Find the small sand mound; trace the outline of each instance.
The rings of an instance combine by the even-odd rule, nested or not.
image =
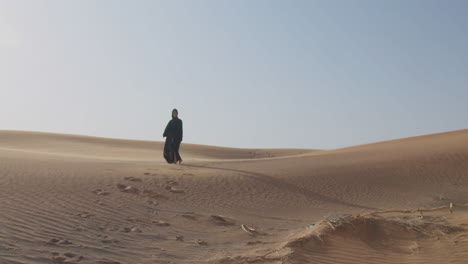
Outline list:
[[[374,217],[370,218],[364,217],[356,217],[349,215],[340,215],[327,218],[318,224],[309,227],[300,235],[286,243],[285,247],[290,248],[292,253],[286,256],[290,263],[426,263],[436,259],[441,261],[437,263],[449,263],[453,260],[468,258],[468,252],[466,251],[467,241],[461,245],[454,242],[460,234],[466,232],[463,228],[448,225],[436,218],[423,220],[416,216],[398,217]]]

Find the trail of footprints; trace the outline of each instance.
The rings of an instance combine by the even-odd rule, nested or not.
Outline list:
[[[140,185],[143,183],[143,179],[137,177],[129,176],[124,178],[125,182],[119,183],[116,186],[118,191],[125,193],[136,195],[140,195],[148,198],[147,201],[148,204],[155,206],[159,205],[158,199],[169,199],[166,196],[154,190],[150,189],[140,189],[138,185]],[[184,194],[185,191],[176,187],[178,186],[178,182],[171,180],[167,180],[166,185],[164,189],[172,193]],[[132,227],[116,228],[111,229],[105,228],[100,231],[120,231],[126,233],[142,233],[143,231],[139,228],[135,226],[130,226]],[[170,226],[170,223],[162,220],[152,220],[151,223],[157,226],[164,227]],[[111,195],[111,193],[102,189],[97,189],[93,191],[93,193],[100,196],[106,196]],[[110,239],[105,239],[101,241],[107,244],[114,243],[118,243],[118,241]],[[93,216],[93,215],[86,213],[82,213],[78,215],[83,218],[87,218]],[[127,218],[128,223],[129,222],[135,223],[139,221],[132,217]],[[150,175],[155,176],[158,174],[146,172],[142,174],[147,176]],[[95,201],[100,205],[104,205],[104,201],[100,200]]]
[[[167,197],[154,190],[148,189],[139,190],[141,189],[135,186],[143,184],[143,179],[136,177],[129,176],[124,178],[124,182],[116,185],[117,190],[121,192],[136,195],[141,195],[148,198],[147,203],[156,206],[160,203],[154,199],[167,199]],[[62,254],[55,251],[51,253],[51,261],[54,263],[77,263],[82,261],[86,257],[69,252],[67,252]],[[107,226],[97,228],[104,233],[111,232],[134,233],[142,233],[143,231],[137,226],[134,225],[129,227]],[[103,197],[95,201],[99,205],[103,206],[105,205],[104,201],[106,196],[110,196],[113,192],[99,188],[92,191],[95,195]],[[120,243],[120,241],[105,234],[98,234],[96,238],[100,240],[103,245],[112,245]],[[170,180],[167,180],[165,189],[172,193],[177,193],[181,194],[185,193],[184,190],[176,188],[178,182]],[[71,241],[61,238],[53,238],[48,241],[49,244],[60,246],[74,245]],[[171,224],[162,220],[152,220],[151,224],[161,227],[167,227]],[[75,215],[83,220],[96,216],[88,212],[82,212]],[[101,264],[120,264],[120,262],[109,260],[99,260],[94,263]],[[79,232],[87,229],[81,225],[75,225],[72,230]],[[127,222],[136,224],[141,221],[133,217],[127,217]],[[158,174],[146,172],[145,171],[144,176],[155,176]]]
[[[120,192],[132,194],[145,196],[149,198],[156,199],[161,199],[159,198],[167,199],[167,197],[162,194],[150,189],[146,189],[140,190],[136,185],[143,183],[143,179],[137,177],[129,176],[124,178],[125,182],[116,184],[116,187]],[[183,194],[185,193],[185,190],[178,188],[178,182],[173,180],[167,180],[166,185],[164,189],[170,192],[170,193]],[[99,196],[108,196],[112,194],[110,192],[103,189],[96,189],[91,192]],[[153,200],[147,200],[148,204],[154,205],[158,205],[158,202]],[[147,176],[152,175],[150,176],[155,176],[158,174],[146,172],[142,174]],[[99,200],[94,201],[100,205],[105,205],[103,201],[99,199]]]
[[[169,199],[166,196],[154,190],[145,188],[141,189],[137,187],[142,185],[144,180],[140,178],[131,176],[123,178],[124,182],[116,184],[116,188],[119,192],[126,193],[130,195],[140,195],[148,198],[147,203],[154,206],[160,205],[158,200]],[[189,212],[177,215],[185,219],[195,221],[204,219],[217,226],[232,226],[237,225],[235,221],[222,216],[216,215],[206,216],[198,215]],[[53,251],[51,260],[55,263],[69,263],[79,262],[85,258],[69,252],[62,254]],[[109,226],[99,227],[100,231],[105,233],[110,232],[135,233],[142,233],[143,231],[135,225],[128,227]],[[180,188],[178,182],[173,180],[166,180],[164,189],[170,193],[177,194],[185,194],[185,190]],[[102,189],[96,189],[91,192],[98,196],[102,196],[102,199],[94,201],[103,207],[105,204],[103,200],[106,196],[110,196],[112,192]],[[105,245],[111,245],[118,244],[119,240],[113,238],[105,234],[100,234],[96,237]],[[48,243],[59,245],[70,245],[74,243],[64,239],[53,238]],[[172,224],[159,219],[151,220],[151,224],[161,227],[168,227]],[[200,246],[209,246],[208,242],[202,239],[198,239],[190,242]],[[83,212],[76,215],[84,220],[95,216],[87,212]],[[121,264],[119,262],[108,260],[100,260],[95,263],[104,264]],[[137,224],[142,221],[133,217],[128,217],[126,222]],[[176,235],[173,239],[180,242],[186,242],[183,235]],[[74,227],[74,231],[80,231],[87,230],[81,225]],[[252,245],[262,243],[261,241],[250,241],[245,245]],[[146,172],[142,175],[149,176],[157,176],[155,173]],[[183,176],[193,176],[193,174],[188,173],[184,173]]]
[[[169,199],[166,195],[151,189],[146,188],[140,189],[139,187],[143,183],[143,179],[137,177],[129,176],[123,178],[124,182],[116,184],[117,190],[124,193],[135,195],[140,195],[148,198],[147,203],[154,206],[159,205],[159,199]],[[171,193],[178,194],[184,194],[185,190],[178,188],[179,182],[172,180],[166,180],[164,189]],[[102,232],[113,231],[120,231],[126,233],[142,233],[143,231],[139,228],[135,226],[121,228],[115,227],[111,229],[107,228],[100,228]],[[170,223],[159,219],[157,220],[152,220],[151,223],[157,226],[164,227],[170,226]],[[107,196],[111,195],[111,192],[101,189],[97,189],[92,191],[95,194],[99,196]],[[118,240],[104,238],[102,242],[106,244],[113,244],[118,243]],[[88,218],[94,215],[84,212],[77,215],[83,218]],[[148,176],[157,176],[157,173],[144,172],[143,175]],[[135,223],[139,221],[138,220],[130,216],[127,221]],[[104,205],[103,200],[95,200],[100,205]],[[186,175],[193,175],[191,174],[183,174]],[[205,244],[207,243],[201,243],[200,245]]]
[[[70,263],[79,262],[85,258],[83,256],[79,256],[76,254],[68,252],[61,255],[59,252],[52,252],[52,258],[51,258],[54,263]]]

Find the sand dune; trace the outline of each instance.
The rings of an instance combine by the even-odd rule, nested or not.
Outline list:
[[[21,131],[0,131],[0,135],[2,140],[0,147],[4,150],[53,155],[64,157],[101,159],[112,159],[159,162],[164,160],[161,155],[163,150],[164,142],[129,140],[104,138],[87,136],[58,134]],[[276,157],[290,156],[313,152],[318,150],[300,149],[244,149],[219,147],[191,144],[183,144],[184,150],[184,157],[194,160],[212,159],[219,160],[271,158]]]
[[[281,263],[465,263],[468,256],[467,210],[458,209],[452,214],[445,212],[432,213],[420,219],[418,215],[389,215],[361,217],[355,215],[377,210],[428,207],[468,202],[468,129],[450,132],[376,143],[332,150],[284,149],[235,149],[182,143],[181,151],[185,162],[181,166],[166,164],[162,157],[163,142],[127,140],[21,131],[0,131],[0,263]],[[330,226],[330,219],[342,219],[341,223]],[[251,232],[242,229],[241,224],[256,230]]]

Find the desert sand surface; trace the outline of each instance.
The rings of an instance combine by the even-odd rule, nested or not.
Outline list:
[[[127,140],[23,131],[0,131],[0,264],[33,263],[140,264],[147,263],[218,263],[222,264],[253,263],[468,263],[468,210],[456,207],[451,214],[448,210],[419,214],[390,213],[363,216],[374,211],[426,208],[468,203],[468,129],[450,132],[388,141],[331,150],[299,149],[238,149],[181,143],[181,154],[184,160],[182,165],[167,164],[162,156],[163,142]]]

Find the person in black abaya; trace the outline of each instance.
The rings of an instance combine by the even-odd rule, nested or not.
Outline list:
[[[164,149],[164,157],[168,163],[180,164],[183,161],[179,153],[179,148],[182,141],[183,135],[183,129],[182,120],[178,118],[178,110],[173,108],[172,113],[172,119],[168,123],[162,136],[166,138]]]

